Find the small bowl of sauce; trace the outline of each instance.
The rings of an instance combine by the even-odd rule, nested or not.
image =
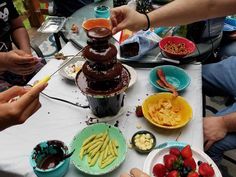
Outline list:
[[[68,170],[69,164],[69,158],[64,159],[63,157],[67,154],[69,153],[68,147],[62,142],[57,140],[48,140],[50,141],[45,141],[40,143],[36,145],[31,154],[30,159],[30,163],[35,173],[38,177],[61,177],[65,175]]]

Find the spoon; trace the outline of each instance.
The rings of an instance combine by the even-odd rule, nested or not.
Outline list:
[[[73,151],[68,154],[62,156],[64,157],[61,158],[61,162],[62,161],[70,157],[71,157],[75,150],[75,148]]]

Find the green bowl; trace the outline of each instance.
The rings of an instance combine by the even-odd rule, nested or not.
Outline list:
[[[85,128],[74,137],[71,144],[71,149],[75,149],[75,151],[72,156],[71,159],[72,162],[77,169],[87,174],[94,175],[101,175],[106,174],[114,170],[119,167],[124,160],[127,152],[127,146],[126,141],[123,135],[119,129],[118,128],[108,124],[102,123],[98,123],[89,126]],[[108,130],[110,138],[116,140],[118,144],[119,148],[118,149],[118,155],[116,159],[109,165],[102,169],[98,166],[98,161],[94,166],[90,167],[85,156],[82,160],[79,156],[82,145],[83,142],[89,137],[94,134],[98,135],[97,134],[105,132],[107,130]]]
[[[191,81],[191,80],[187,73],[182,68],[171,65],[161,65],[163,66],[158,66],[154,68],[150,71],[149,78],[150,83],[156,88],[161,91],[170,91],[158,85],[156,81],[160,78],[157,75],[157,70],[160,69],[164,72],[167,82],[168,82],[173,85],[176,89],[177,91],[181,91],[187,88],[189,85]]]

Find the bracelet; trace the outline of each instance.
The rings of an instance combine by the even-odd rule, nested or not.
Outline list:
[[[145,31],[149,30],[150,26],[150,20],[147,14],[145,13],[143,14],[146,16],[147,20],[147,28],[145,29],[142,30]]]

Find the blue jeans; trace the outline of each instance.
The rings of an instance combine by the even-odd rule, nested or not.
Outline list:
[[[203,91],[208,95],[213,96],[226,95],[234,97],[235,100],[236,96],[236,56],[233,56],[221,61],[221,62],[211,64],[203,65],[202,69],[203,85]],[[230,150],[232,149],[236,149],[236,133],[229,133],[221,140],[220,140],[213,144],[211,148],[206,152],[216,163],[217,164],[219,164],[222,158],[224,151]],[[216,115],[225,115],[234,112],[236,112],[236,103],[235,103],[230,106],[223,109],[217,112]]]

